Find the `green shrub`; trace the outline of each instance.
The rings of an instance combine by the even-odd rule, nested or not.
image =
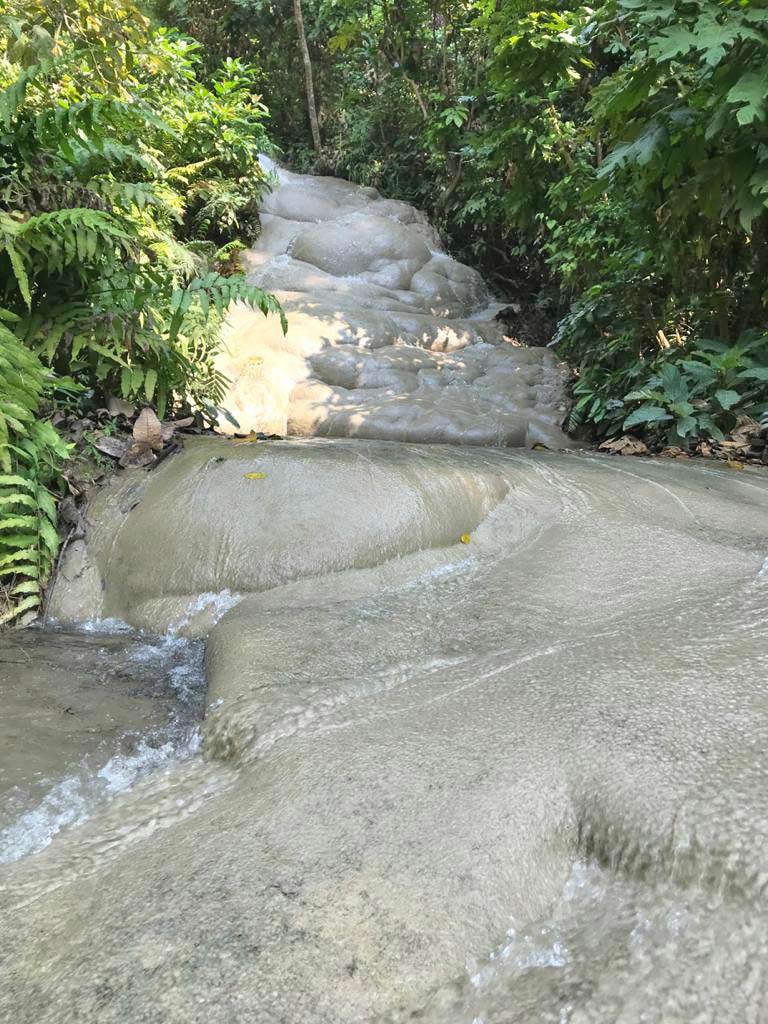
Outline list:
[[[653,373],[643,385],[624,396],[624,402],[633,405],[640,403],[624,419],[622,427],[626,430],[640,426],[657,433],[668,443],[687,445],[692,438],[711,437],[721,440],[735,426],[740,413],[757,417],[768,400],[768,337],[763,334],[743,338],[738,345],[728,347],[723,342],[699,340],[696,350],[674,362],[668,359],[658,361]]]
[[[257,203],[268,186],[257,155],[270,147],[263,124],[268,112],[254,93],[255,71],[240,61],[227,60],[207,84],[199,80],[198,44],[152,25],[130,0],[23,0],[9,0],[0,18],[5,55],[0,62],[0,304],[9,311],[3,326],[3,367],[12,375],[26,367],[26,405],[10,393],[15,377],[0,375],[0,407],[6,410],[6,477],[12,478],[1,540],[0,581],[18,614],[31,610],[48,575],[56,541],[54,498],[56,475],[66,451],[50,424],[37,418],[43,393],[57,375],[74,377],[101,405],[108,393],[155,406],[161,417],[190,399],[213,414],[225,383],[211,368],[221,322],[229,303],[243,299],[267,313],[281,313],[275,300],[223,265],[220,244],[251,240],[258,229]],[[17,563],[34,548],[36,571],[25,574],[32,562]]]

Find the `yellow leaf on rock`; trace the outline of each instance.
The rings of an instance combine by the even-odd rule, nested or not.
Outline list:
[[[471,537],[470,533],[466,533],[462,535],[461,535],[460,539],[461,543],[465,544],[469,544],[470,542]]]
[[[266,478],[267,474],[263,472],[251,472],[244,475],[245,479],[249,479],[253,480]]]

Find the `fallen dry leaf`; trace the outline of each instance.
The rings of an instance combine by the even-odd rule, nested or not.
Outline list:
[[[267,474],[263,472],[252,472],[244,474],[244,478],[253,480],[258,479],[262,479],[266,478]]]
[[[755,420],[749,417],[743,416],[739,420],[736,426],[730,433],[731,440],[736,443],[739,447],[744,448],[750,447],[751,443],[758,438],[760,429],[759,423]]]
[[[126,438],[106,435],[97,438],[93,442],[94,447],[99,451],[114,458],[120,459],[128,450],[132,443]]]
[[[150,449],[135,443],[119,460],[119,465],[123,468],[140,468],[151,465],[156,461],[157,457]]]
[[[728,451],[740,451],[749,448],[749,442],[740,440],[728,439],[717,442],[719,447]]]
[[[727,467],[731,469],[738,470],[742,470],[745,468],[745,464],[734,460],[728,459],[726,462]]]
[[[70,472],[69,473],[65,472],[62,476],[66,483],[70,494],[78,498],[85,494],[86,486],[82,480],[77,477],[74,473]]]
[[[678,446],[670,446],[659,452],[659,457],[670,458],[682,458],[686,459],[690,457],[688,453]]]
[[[463,533],[460,538],[460,542],[463,544],[469,544],[471,539],[471,533]]]
[[[648,454],[648,449],[644,442],[637,438],[627,435],[605,441],[599,446],[599,450],[611,452],[622,455],[641,455]]]
[[[117,396],[110,396],[107,403],[107,412],[110,417],[123,416],[127,418],[131,418],[135,415],[136,409],[134,405],[127,401]]]
[[[136,446],[143,449],[153,449],[158,450],[162,448],[164,443],[162,426],[155,412],[150,407],[145,407],[138,416],[133,428],[133,435]]]

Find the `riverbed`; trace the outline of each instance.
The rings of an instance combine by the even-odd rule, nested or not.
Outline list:
[[[766,480],[760,473],[652,460],[359,441],[289,441],[257,446],[221,439],[195,443],[152,473],[123,477],[94,504],[86,547],[63,572],[51,606],[61,628],[123,621],[133,632],[103,643],[109,663],[131,661],[119,644],[163,646],[146,632],[204,635],[207,708],[197,747],[179,751],[57,832],[46,845],[0,866],[0,1008],[13,1021],[335,1022],[420,1020],[458,1022],[759,1021],[765,1002],[765,854],[768,703]],[[78,661],[62,654],[51,681],[76,674]]]

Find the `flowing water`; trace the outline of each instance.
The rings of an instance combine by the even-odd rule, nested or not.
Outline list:
[[[520,1022],[762,1021],[765,1004],[768,703],[766,480],[763,474],[676,463],[357,441],[294,441],[252,446],[221,440],[197,442],[151,475],[123,478],[93,506],[88,552],[65,571],[51,606],[60,619],[120,619],[136,628],[206,633],[208,708],[199,751],[189,745],[119,793],[100,793],[82,823],[62,829],[45,848],[0,866],[0,1005],[13,1021],[427,1021],[468,1024]],[[132,652],[109,657],[125,667],[141,652],[165,647],[122,633]]]
[[[170,635],[158,640],[138,637],[127,626],[117,633],[104,632],[103,628],[78,631],[38,629],[0,635],[0,702],[4,710],[0,730],[0,865],[43,851],[62,830],[82,825],[113,797],[130,789],[135,782],[154,770],[194,755],[199,751],[204,692],[201,643]]]
[[[261,206],[262,233],[246,259],[249,282],[276,294],[288,319],[288,332],[284,336],[279,321],[241,306],[230,312],[230,328],[216,366],[229,381],[219,428],[228,434],[235,428],[298,436],[353,437],[428,443],[566,446],[561,426],[567,407],[565,396],[566,369],[547,348],[526,348],[506,342],[494,315],[499,309],[477,271],[450,258],[424,214],[405,203],[382,198],[376,190],[332,178],[296,174],[271,166],[275,187]]]
[[[251,281],[278,290],[290,327],[236,307],[220,367],[230,379],[227,409],[248,430],[302,435],[286,442],[199,438],[151,472],[122,473],[90,503],[86,537],[68,547],[52,594],[50,628],[0,640],[0,1020],[21,1024],[425,1024],[759,1024],[767,1019],[768,878],[768,480],[764,473],[676,462],[517,450],[508,445],[563,446],[564,372],[550,352],[505,343],[479,275],[449,258],[422,214],[346,182],[278,172],[257,248],[248,255]]]

